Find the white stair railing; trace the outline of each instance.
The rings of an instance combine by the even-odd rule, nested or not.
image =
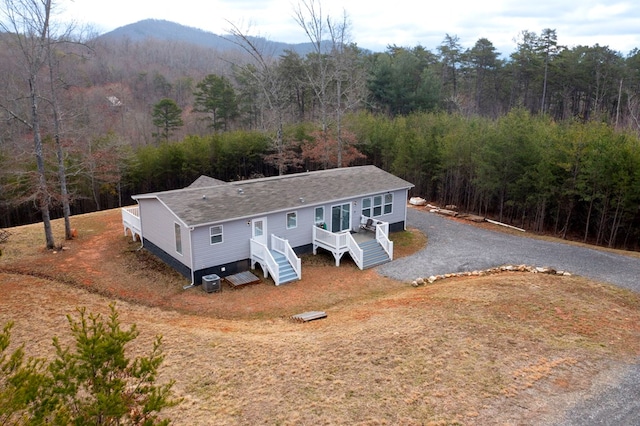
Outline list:
[[[362,248],[358,244],[353,237],[348,231],[347,234],[347,244],[349,252],[354,261],[358,267],[361,271],[364,267],[364,252]]]
[[[271,246],[273,250],[284,255],[296,274],[298,279],[301,279],[301,260],[296,254],[288,242],[288,240],[278,237],[272,234],[271,237]]]
[[[271,272],[271,275],[276,285],[279,285],[280,273],[278,264],[273,257],[267,246],[252,239],[250,241],[250,246],[251,268],[255,270],[255,262],[259,263],[263,271],[264,277],[267,278]]]
[[[393,243],[388,237],[388,223],[384,223],[376,226],[376,240],[382,247],[388,255],[390,260],[393,260]],[[386,228],[382,226],[386,224]]]

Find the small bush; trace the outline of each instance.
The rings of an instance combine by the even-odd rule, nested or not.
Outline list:
[[[52,338],[57,356],[45,367],[44,360],[32,359],[25,362],[22,346],[8,358],[4,353],[9,343],[9,335],[12,324],[8,324],[0,336],[0,366],[2,373],[0,380],[0,424],[12,423],[19,424],[92,424],[109,425],[122,424],[145,425],[167,425],[170,420],[159,418],[159,411],[181,402],[172,397],[173,380],[163,385],[156,384],[158,370],[164,359],[161,348],[162,336],[157,336],[149,354],[132,360],[127,357],[125,347],[139,335],[134,323],[127,331],[121,328],[117,311],[112,303],[110,316],[105,322],[100,315],[88,314],[84,308],[78,308],[78,318],[67,316],[75,342],[74,347],[63,347],[58,338]]]

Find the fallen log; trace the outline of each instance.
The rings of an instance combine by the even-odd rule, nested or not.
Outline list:
[[[463,219],[478,223],[484,222],[485,221],[485,217],[471,214],[460,214],[458,217]]]
[[[437,212],[436,213],[449,216],[456,217],[458,214],[458,212],[451,210],[443,209],[439,209],[435,211]]]
[[[488,219],[485,220],[488,222],[497,225],[509,228],[520,231],[521,232],[525,232],[525,230],[521,228],[520,228],[510,225],[500,222]]]

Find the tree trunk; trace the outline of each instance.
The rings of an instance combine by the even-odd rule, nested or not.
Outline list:
[[[588,234],[590,223],[592,212],[594,195],[592,193],[591,201],[590,199],[589,205],[586,222],[585,227],[585,231],[584,235],[583,242],[587,243]]]
[[[619,228],[622,217],[622,214],[620,213],[622,201],[622,194],[618,198],[612,227],[608,244],[608,247],[611,248],[615,246],[615,241],[617,237],[618,228]]]
[[[48,49],[49,68],[51,91],[51,100],[53,108],[54,120],[54,136],[56,148],[56,153],[58,164],[58,174],[61,193],[60,195],[62,204],[65,229],[65,239],[70,240],[73,238],[70,220],[70,203],[66,175],[66,169],[64,161],[64,154],[61,141],[61,122],[57,97],[55,89],[53,65],[51,55],[51,49]]]
[[[604,232],[606,224],[608,218],[609,200],[609,194],[607,194],[604,200],[600,220],[598,226],[596,240],[596,245],[601,245],[602,241],[604,237]]]
[[[38,177],[38,186],[36,192],[37,201],[42,217],[45,235],[46,245],[47,249],[53,249],[55,245],[50,219],[50,196],[47,184],[44,160],[43,146],[41,137],[38,108],[38,98],[36,88],[36,73],[33,73],[29,80],[31,109],[32,126],[34,145]]]
[[[572,201],[570,201],[569,207],[567,210],[567,215],[564,226],[562,230],[562,239],[566,239],[566,237],[572,214],[574,205],[573,199]]]

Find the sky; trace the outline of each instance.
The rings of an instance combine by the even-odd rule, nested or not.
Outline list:
[[[518,36],[524,30],[541,34],[542,30],[548,28],[556,30],[558,44],[570,48],[580,45],[595,45],[606,46],[625,55],[640,45],[640,0],[456,0],[452,1],[408,0],[303,0],[321,5],[322,15],[340,23],[346,13],[350,31],[350,40],[360,47],[376,51],[383,51],[389,46],[413,47],[420,45],[435,52],[447,34],[458,37],[463,49],[471,48],[479,38],[487,38],[504,57],[515,50]],[[297,0],[112,0],[107,1],[85,0],[57,0],[58,19],[89,25],[101,33],[145,19],[163,19],[218,34],[228,33],[231,23],[250,35],[261,36],[273,41],[292,43],[308,42],[308,38],[294,17],[294,11],[301,2]]]

